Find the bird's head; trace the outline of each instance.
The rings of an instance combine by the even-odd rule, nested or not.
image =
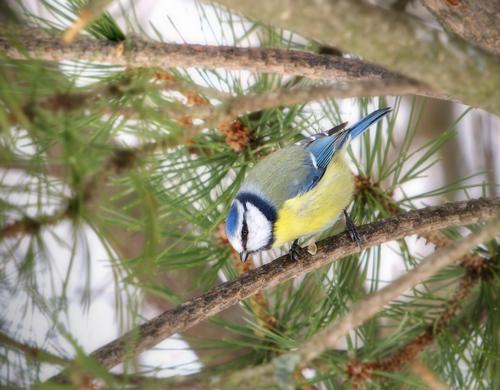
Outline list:
[[[240,258],[243,262],[247,260],[248,256],[252,253],[271,248],[274,240],[273,230],[277,217],[277,213],[275,208],[270,202],[258,195],[244,192],[237,195],[232,204],[226,223],[226,231],[229,241],[235,250],[240,254]]]

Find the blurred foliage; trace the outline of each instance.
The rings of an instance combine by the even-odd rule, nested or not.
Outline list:
[[[173,146],[192,119],[174,115],[179,108],[221,102],[220,92],[233,96],[269,91],[278,87],[305,86],[311,81],[266,75],[249,75],[221,70],[179,69],[126,69],[93,63],[50,63],[31,60],[10,60],[0,52],[0,227],[16,221],[39,221],[67,207],[68,212],[52,224],[0,241],[0,310],[5,313],[14,298],[20,314],[15,318],[1,317],[1,332],[23,341],[27,334],[45,332],[38,346],[60,355],[75,357],[79,367],[111,388],[126,386],[91,360],[76,336],[70,333],[69,294],[79,282],[84,287],[76,293],[85,312],[95,298],[91,234],[99,239],[108,256],[120,332],[143,320],[140,308],[147,293],[178,305],[188,293],[206,291],[224,279],[236,278],[240,271],[220,230],[231,201],[250,166],[273,151],[342,121],[341,101],[334,100],[290,107],[269,109],[240,117],[241,124],[251,131],[245,150],[236,153],[219,129],[205,129],[186,145]],[[294,349],[320,329],[348,312],[353,303],[383,285],[382,270],[387,251],[394,251],[409,269],[422,258],[415,249],[414,236],[388,246],[374,248],[311,272],[299,280],[285,282],[263,293],[260,308],[250,299],[243,302],[244,321],[236,323],[216,317],[210,322],[234,334],[233,338],[206,340],[187,338],[192,348],[217,355],[230,354],[242,349],[246,352],[226,364],[204,368],[208,373],[233,371],[250,364],[259,364]],[[377,98],[352,100],[361,117],[378,106],[394,105],[394,112],[348,149],[355,173],[368,184],[358,190],[350,213],[358,225],[460,194],[467,196],[470,188],[486,188],[485,183],[470,184],[470,178],[407,197],[406,184],[425,177],[438,161],[441,147],[456,135],[456,124],[468,113],[468,109],[432,139],[422,143],[417,137],[419,122],[427,103],[422,99],[411,100]],[[435,320],[465,271],[459,266],[449,268],[388,307],[347,337],[345,350],[331,351],[312,365],[315,375],[305,382],[333,389],[347,387],[345,366],[353,359],[367,361],[380,360],[410,341]],[[498,272],[481,281],[466,300],[462,311],[423,354],[421,359],[451,388],[489,389],[500,387],[499,353]],[[208,24],[221,44],[240,45],[257,38],[262,46],[319,51],[320,47],[290,33],[243,20],[221,9],[199,4],[200,22]],[[17,349],[0,345],[0,384],[25,387],[47,378],[48,363],[28,358]],[[75,21],[83,0],[39,2],[57,23],[36,17],[19,3],[20,17],[60,31]],[[96,40],[124,41],[130,33],[144,34],[143,30],[123,32],[109,13],[104,13],[86,28]],[[426,388],[420,380],[403,369],[369,379],[369,388]],[[163,272],[196,270],[191,284],[180,294],[154,277]],[[123,259],[117,230],[141,236],[136,255]],[[133,163],[117,152],[146,143],[168,141],[170,147],[135,155]],[[498,241],[479,248],[482,256],[498,261],[500,254]],[[184,85],[176,92],[163,88],[161,73]],[[154,374],[159,367],[136,367],[130,362],[124,372]],[[201,87],[193,104],[185,90],[185,85]],[[447,231],[449,237],[458,237],[475,226]],[[406,123],[396,123],[404,107],[410,110]],[[134,24],[134,11],[123,15],[130,29]],[[324,237],[344,228],[335,225]],[[155,39],[167,40],[156,29]],[[79,281],[69,276],[79,269]],[[262,312],[273,320],[263,322]],[[47,324],[38,330],[36,321]]]

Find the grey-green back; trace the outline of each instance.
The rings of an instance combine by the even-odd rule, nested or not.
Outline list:
[[[256,164],[250,171],[239,192],[249,192],[258,193],[270,201],[279,209],[284,202],[302,192],[313,179],[317,170],[313,164],[310,153],[300,146],[292,145],[278,150]]]

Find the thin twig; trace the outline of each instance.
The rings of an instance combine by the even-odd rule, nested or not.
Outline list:
[[[102,187],[113,174],[117,175],[130,168],[134,165],[137,159],[137,151],[133,149],[124,149],[116,148],[111,155],[102,165],[101,169],[85,183],[81,196],[76,194],[66,202],[66,206],[53,213],[34,217],[26,216],[0,227],[0,241],[7,238],[12,238],[18,236],[25,236],[37,234],[44,227],[53,226],[67,219],[71,219],[76,217],[79,206],[84,206],[88,209],[95,208],[99,201],[99,197]]]
[[[66,30],[63,36],[63,41],[65,44],[69,44],[73,42],[78,36],[82,30],[86,28],[91,22],[98,18],[101,13],[102,13],[112,0],[88,0],[86,5],[80,10],[78,19]]]
[[[23,353],[28,360],[42,361],[53,364],[62,365],[66,366],[72,361],[70,360],[51,353],[43,349],[22,343],[16,340],[4,333],[0,331],[0,345],[3,347],[15,349]]]
[[[426,365],[419,361],[413,363],[410,367],[411,371],[426,384],[432,390],[448,390],[448,387],[444,385],[434,372],[429,369]]]
[[[289,256],[284,256],[270,263],[248,272],[237,279],[221,284],[201,296],[192,299],[173,309],[163,313],[95,351],[91,355],[103,366],[110,368],[122,362],[126,356],[133,356],[155,345],[176,332],[182,331],[259,292],[290,279],[304,274],[340,258],[357,253],[364,249],[413,234],[418,234],[454,226],[461,226],[485,221],[499,215],[500,211],[500,199],[488,200],[484,198],[466,202],[457,202],[408,212],[386,220],[362,226],[358,229],[363,243],[359,246],[351,241],[347,233],[343,233],[322,241],[318,245],[318,252],[313,256],[303,252],[298,261],[292,261]],[[309,346],[306,350],[308,359],[313,355]],[[64,380],[64,374],[60,374],[53,379]],[[340,330],[346,328],[344,322]],[[319,343],[316,338],[311,342]],[[328,345],[332,344],[330,336]]]
[[[357,385],[361,384],[369,378],[379,376],[374,372],[378,371],[395,372],[400,370],[416,359],[425,349],[431,345],[434,341],[449,324],[456,315],[464,301],[470,294],[477,283],[480,279],[480,275],[467,273],[460,281],[452,297],[446,304],[444,309],[433,325],[430,325],[417,336],[394,352],[388,357],[382,360],[362,362],[355,360],[351,361],[347,364],[346,371],[350,379]]]

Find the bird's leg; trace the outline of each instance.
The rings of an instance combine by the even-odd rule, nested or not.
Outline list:
[[[299,252],[300,247],[298,244],[298,239],[294,240],[290,248],[289,253],[290,256],[293,261],[299,260],[298,259],[300,253]]]
[[[346,229],[352,241],[354,241],[359,247],[361,244],[361,238],[354,223],[348,214],[345,209],[343,211],[345,219]]]

